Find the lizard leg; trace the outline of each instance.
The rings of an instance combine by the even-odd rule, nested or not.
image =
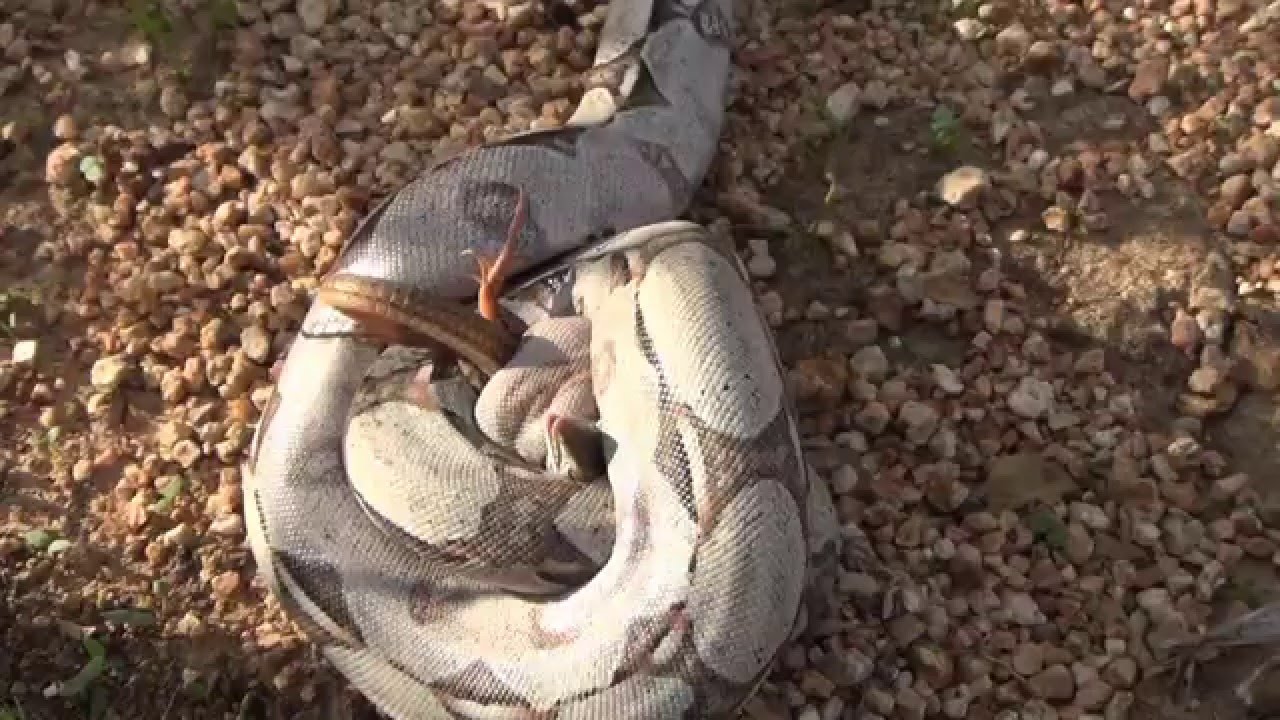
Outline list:
[[[527,200],[523,189],[518,189],[516,208],[501,249],[493,255],[477,253],[476,257],[479,269],[477,302],[480,315],[493,322],[500,322],[501,310],[498,299],[501,294],[503,285],[517,258],[518,241],[527,220]]]

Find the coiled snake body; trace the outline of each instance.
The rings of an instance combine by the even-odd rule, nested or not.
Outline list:
[[[765,677],[778,650],[805,626],[805,590],[819,558],[835,553],[830,500],[803,458],[776,351],[730,243],[676,217],[687,207],[715,152],[727,89],[731,0],[614,2],[602,32],[596,63],[622,72],[621,92],[589,91],[568,126],[487,145],[438,164],[385,201],[354,233],[288,353],[244,467],[246,525],[260,574],[282,605],[358,689],[394,718],[641,720],[730,717]],[[490,255],[508,227],[514,269],[525,273],[503,299],[499,323],[476,316],[463,305],[477,294],[473,254]],[[523,223],[509,218],[518,200]]]

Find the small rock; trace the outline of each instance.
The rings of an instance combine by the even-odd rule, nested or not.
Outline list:
[[[860,347],[872,344],[876,341],[879,326],[874,318],[856,318],[848,322],[844,329],[844,336],[852,345]]]
[[[1091,558],[1095,547],[1094,541],[1084,526],[1072,522],[1068,527],[1065,553],[1070,561],[1078,565],[1085,563]]]
[[[1240,153],[1247,162],[1250,169],[1259,169],[1266,170],[1280,161],[1280,137],[1263,134],[1257,134],[1252,136],[1240,145]]]
[[[1073,676],[1067,666],[1060,664],[1055,664],[1044,669],[1029,680],[1029,687],[1035,696],[1047,700],[1069,700],[1075,695],[1075,685]]]
[[[194,612],[188,610],[177,622],[175,626],[175,632],[180,635],[188,636],[192,637],[202,635],[206,629],[206,625],[202,619]]]
[[[1227,178],[1221,185],[1219,191],[1220,197],[1233,209],[1239,208],[1253,193],[1253,188],[1251,179],[1248,174],[1240,173]]]
[[[1181,308],[1178,308],[1170,327],[1170,342],[1189,356],[1194,357],[1201,339],[1201,331],[1198,323],[1194,317]]]
[[[876,78],[867,83],[862,96],[862,101],[864,106],[870,107],[880,110],[886,109],[893,95],[891,88],[883,80]]]
[[[114,355],[101,358],[94,362],[90,371],[90,382],[97,390],[108,391],[116,389],[127,379],[133,367],[125,357],[120,355]]]
[[[1103,714],[1103,720],[1127,720],[1130,716],[1130,709],[1134,701],[1134,694],[1130,692],[1116,692],[1108,703]]]
[[[215,534],[228,537],[238,537],[243,535],[245,528],[243,520],[241,516],[237,514],[225,514],[215,518],[210,522],[209,531]]]
[[[161,542],[172,547],[191,548],[198,542],[198,536],[194,529],[189,524],[184,522],[179,524],[170,530],[164,533],[160,538]]]
[[[834,406],[844,397],[849,378],[845,363],[829,357],[820,356],[801,359],[796,363],[793,374],[797,394],[804,399],[820,399],[827,405]]]
[[[924,720],[927,710],[927,703],[916,690],[909,686],[903,686],[898,691],[895,698],[896,716],[902,720]]]
[[[1122,655],[1112,659],[1102,671],[1102,676],[1111,686],[1126,689],[1131,688],[1138,678],[1138,664],[1134,658],[1126,655]]]
[[[869,709],[883,717],[889,717],[893,712],[895,704],[894,696],[887,691],[880,687],[874,685],[864,690],[862,701],[866,706]]]
[[[950,395],[956,395],[961,394],[964,390],[964,385],[952,370],[945,365],[939,364],[932,364],[931,369],[934,381],[940,390]]]
[[[1077,374],[1097,374],[1102,372],[1105,368],[1105,351],[1101,348],[1093,348],[1080,354],[1073,366],[1073,371]]]
[[[840,125],[846,124],[857,114],[861,101],[861,91],[857,84],[852,82],[847,82],[835,90],[827,99],[827,111],[833,121]]]
[[[1239,494],[1249,483],[1249,476],[1244,473],[1237,473],[1220,478],[1215,481],[1211,490],[1211,496],[1217,499],[1227,499],[1232,498]]]
[[[1031,34],[1023,24],[1015,22],[1001,30],[995,37],[997,52],[1002,54],[1021,58],[1028,52],[1033,41]]]
[[[1262,127],[1269,127],[1280,121],[1280,95],[1273,95],[1258,103],[1255,107],[1253,117],[1255,125]]]
[[[964,208],[972,207],[978,200],[986,189],[990,187],[990,180],[985,170],[974,166],[964,166],[950,172],[943,176],[936,185],[936,192],[942,200],[953,207]]]
[[[984,307],[983,318],[983,325],[986,330],[993,335],[1000,334],[1004,326],[1006,316],[1004,300],[997,298],[991,298],[986,303]]]
[[[932,477],[926,482],[924,491],[926,499],[935,509],[945,513],[953,512],[963,504],[968,498],[970,493],[969,489],[964,483],[953,477],[939,475]]]
[[[1023,59],[1024,67],[1032,72],[1047,73],[1051,71],[1059,64],[1060,56],[1058,46],[1053,42],[1045,40],[1035,40],[1027,50]]]
[[[942,694],[941,710],[944,716],[953,720],[961,720],[968,717],[971,704],[974,698],[974,694],[969,685],[963,683],[958,685],[954,685],[945,689]]]
[[[972,41],[978,39],[985,32],[985,26],[980,20],[970,17],[962,17],[953,23],[953,28],[961,38]]]
[[[1023,642],[1015,649],[1011,657],[1011,663],[1014,670],[1020,675],[1028,677],[1035,675],[1043,669],[1044,659],[1044,651],[1041,644],[1033,642]]]
[[[1232,213],[1227,221],[1225,228],[1226,233],[1234,237],[1244,237],[1248,235],[1253,227],[1253,216],[1249,213],[1243,210],[1238,210]]]
[[[866,404],[855,417],[855,422],[858,427],[873,436],[877,436],[883,432],[888,425],[892,417],[890,411],[882,402],[873,401]]]
[[[61,114],[55,121],[53,128],[53,134],[56,139],[63,141],[72,141],[77,139],[78,135],[78,129],[74,117],[68,114]]]
[[[1216,366],[1204,365],[1196,369],[1188,378],[1188,387],[1194,392],[1207,395],[1212,394],[1225,378],[1222,370]]]
[[[1101,710],[1111,698],[1114,692],[1113,687],[1102,679],[1094,678],[1081,684],[1075,694],[1075,704],[1083,709],[1092,711]]]
[[[1071,225],[1071,217],[1070,212],[1059,206],[1053,205],[1044,210],[1041,215],[1041,219],[1045,228],[1053,232],[1064,233],[1069,232]]]
[[[1006,592],[1004,599],[1004,605],[1013,621],[1024,626],[1035,626],[1047,622],[1047,618],[1033,598],[1025,592]]]
[[[302,23],[303,28],[309,33],[315,33],[323,29],[328,19],[330,9],[329,0],[297,0],[296,11]]]
[[[32,339],[18,341],[12,348],[11,362],[16,366],[30,366],[35,364],[38,356],[39,348],[39,341]]]
[[[1007,396],[1006,401],[1010,410],[1022,417],[1029,419],[1036,419],[1047,414],[1054,404],[1054,390],[1052,384],[1029,376],[1024,376],[1019,383]]]
[[[890,636],[897,646],[904,648],[909,646],[924,634],[926,626],[919,618],[911,614],[903,614],[889,621],[887,627]]]
[[[878,384],[884,380],[889,370],[888,360],[882,349],[877,345],[868,345],[856,351],[849,361],[850,369],[854,376],[861,378],[869,382]]]
[[[159,100],[159,105],[162,112],[170,118],[175,119],[185,116],[188,109],[188,101],[185,94],[181,88],[171,85],[163,88],[160,93]]]
[[[201,447],[192,440],[186,439],[175,443],[172,449],[172,457],[179,465],[185,469],[189,469],[193,467],[202,455]]]
[[[925,444],[936,430],[939,419],[938,411],[930,405],[912,400],[903,403],[899,411],[898,420],[905,428],[904,433],[908,441],[917,444]]]
[[[81,154],[75,143],[68,142],[60,145],[52,150],[46,158],[45,175],[46,182],[50,184],[64,186],[73,182],[79,173],[78,164]]]
[[[211,582],[211,586],[214,593],[218,598],[225,599],[233,595],[239,588],[241,584],[241,578],[239,573],[235,571],[229,570],[216,575]]]
[[[835,689],[834,683],[822,673],[812,669],[807,669],[801,674],[800,686],[802,691],[808,697],[814,697],[824,699],[831,697]]]
[[[138,40],[133,40],[125,43],[121,49],[120,58],[125,65],[136,67],[144,66],[150,63],[152,55],[152,48],[150,44],[144,41]]]
[[[771,256],[767,254],[755,254],[750,257],[747,264],[748,273],[754,278],[761,279],[771,278],[776,272],[777,268],[776,260]]]
[[[1169,66],[1169,59],[1163,55],[1158,55],[1140,63],[1136,69],[1128,90],[1129,97],[1137,102],[1159,94],[1163,88],[1167,79]]]

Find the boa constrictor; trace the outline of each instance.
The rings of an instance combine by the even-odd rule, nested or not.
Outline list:
[[[730,717],[760,684],[779,649],[806,624],[805,589],[822,559],[837,553],[831,500],[804,459],[775,348],[729,241],[675,218],[687,207],[715,152],[727,92],[732,0],[614,0],[601,33],[596,65],[615,72],[619,86],[589,90],[568,125],[476,148],[437,164],[382,203],[354,233],[330,278],[355,278],[462,309],[476,294],[469,253],[490,247],[503,230],[515,191],[529,200],[514,287],[502,301],[523,332],[518,349],[479,392],[430,353],[361,339],[361,323],[320,299],[313,303],[287,356],[243,467],[246,525],[259,573],[280,603],[354,686],[392,718],[636,720]],[[601,465],[561,455],[545,428],[549,416],[573,418],[600,449]]]

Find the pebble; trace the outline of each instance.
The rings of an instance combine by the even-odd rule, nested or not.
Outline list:
[[[846,82],[829,95],[827,101],[827,112],[838,125],[846,125],[857,113],[861,104],[861,91],[857,84],[852,82]]]
[[[99,358],[92,366],[90,372],[90,383],[99,390],[108,391],[116,389],[126,380],[133,368],[127,359],[118,355]]]
[[[173,547],[188,548],[193,547],[198,541],[198,536],[193,528],[187,523],[181,523],[161,535],[160,540],[165,544]]]
[[[11,353],[11,361],[13,365],[21,367],[34,365],[37,361],[40,346],[38,341],[33,339],[27,339],[16,342],[13,347]]]
[[[1047,700],[1071,700],[1075,693],[1075,683],[1071,671],[1064,664],[1055,664],[1047,667],[1029,679],[1029,686],[1035,696]]]
[[[239,515],[231,514],[216,516],[210,523],[210,532],[219,535],[230,537],[238,537],[244,534],[245,528],[243,518]]]
[[[1116,688],[1127,689],[1132,687],[1138,678],[1138,665],[1136,660],[1130,656],[1122,655],[1111,660],[1103,670],[1102,677],[1109,685]]]
[[[1030,419],[1036,419],[1046,415],[1053,406],[1054,398],[1054,387],[1049,383],[1030,376],[1024,376],[1009,394],[1006,401],[1010,410],[1022,417]]]
[[[1169,69],[1169,60],[1162,55],[1145,60],[1138,65],[1128,89],[1128,94],[1132,99],[1140,101],[1159,94],[1164,87]]]
[[[1004,597],[1004,602],[1011,618],[1015,623],[1026,626],[1033,626],[1042,624],[1048,620],[1033,598],[1029,594],[1018,592],[1007,592]]]
[[[1044,667],[1044,654],[1042,646],[1038,643],[1024,642],[1019,645],[1011,657],[1011,664],[1014,670],[1020,675],[1029,677],[1038,674]]]
[[[316,33],[323,29],[328,20],[330,4],[328,0],[297,0],[296,11],[304,30],[309,33]]]
[[[1026,27],[1020,23],[1015,23],[1004,28],[997,33],[995,39],[997,51],[1002,54],[1018,57],[1024,56],[1029,50],[1033,41],[1033,37]]]
[[[750,257],[747,263],[748,272],[752,277],[762,279],[773,277],[777,270],[777,264],[775,259],[771,256],[767,254],[755,254]]]
[[[953,23],[953,27],[958,35],[965,40],[976,40],[984,34],[986,29],[985,25],[978,19],[969,17],[964,17],[957,20]]]
[[[938,195],[942,200],[953,207],[964,208],[973,207],[982,195],[990,186],[990,180],[985,170],[974,166],[963,166],[947,173],[938,181],[935,188]]]
[[[1074,698],[1075,705],[1089,711],[1102,710],[1113,695],[1114,689],[1106,682],[1100,679],[1094,678],[1079,685]]]
[[[898,417],[899,422],[904,426],[904,434],[908,441],[917,444],[925,444],[936,430],[939,419],[939,413],[930,405],[915,401],[908,401],[902,404]]]
[[[889,368],[889,362],[882,349],[876,345],[869,345],[856,351],[851,357],[849,362],[850,370],[854,376],[876,384],[880,383],[886,378]]]

